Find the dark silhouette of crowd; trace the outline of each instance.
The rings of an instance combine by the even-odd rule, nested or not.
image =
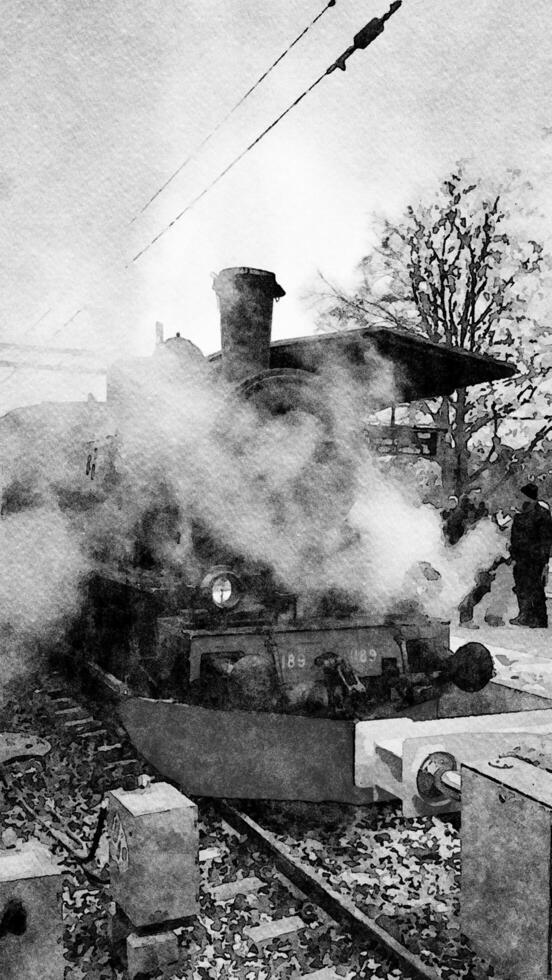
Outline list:
[[[468,529],[472,527],[482,518],[488,516],[489,512],[487,507],[479,497],[481,492],[480,488],[474,488],[459,498],[453,496],[449,498],[451,505],[441,513],[444,523],[443,528],[444,534],[449,544],[453,545],[457,543]]]

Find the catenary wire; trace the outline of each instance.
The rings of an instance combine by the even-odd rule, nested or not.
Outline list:
[[[186,158],[155,192],[128,224],[133,224],[149,207],[166,188],[199,153],[238,109],[295,46],[322,17],[328,10],[336,5],[337,0],[330,0],[327,4],[266,70],[219,122],[215,126],[191,152]]]
[[[21,335],[22,338],[26,336],[40,324],[43,320],[47,318],[52,311],[52,307],[47,310],[37,319],[29,326],[25,329]]]
[[[52,339],[73,322],[83,311],[86,307],[81,307],[67,320],[52,334],[50,339]]]
[[[329,74],[337,68],[345,69],[345,61],[354,50],[368,46],[383,29],[383,25],[402,4],[402,0],[394,0],[388,12],[380,18],[373,19],[355,38],[355,43],[299,96],[254,140],[201,192],[160,232],[139,252],[132,258],[131,263],[136,262],[193,207],[253,148],[294,108]],[[335,0],[323,9],[263,75],[240,100],[228,115],[233,113],[287,53],[323,15],[331,7],[335,5]],[[374,24],[381,25],[374,35],[362,44],[357,44],[357,39]],[[83,311],[79,309],[64,323],[51,336],[56,336],[69,325]],[[188,159],[181,166],[156,193],[154,197],[158,196],[167,184],[186,165]],[[152,197],[142,210],[146,209],[154,198]],[[226,121],[226,117],[220,122],[219,127]],[[124,267],[129,268],[130,262]]]
[[[228,172],[238,163],[308,95],[319,85],[322,80],[337,68],[345,71],[345,62],[355,50],[362,49],[370,45],[383,30],[385,23],[399,8],[402,4],[402,0],[394,0],[389,9],[382,17],[373,19],[355,36],[354,43],[307,88],[251,142],[198,194],[145,246],[131,258],[131,263],[136,262],[147,252],[186,214],[215,186],[219,183]]]
[[[136,262],[186,214],[252,149],[294,108],[327,76],[325,72],[313,83],[283,112],[254,140],[237,156],[197,195],[140,251],[132,258],[132,262]]]

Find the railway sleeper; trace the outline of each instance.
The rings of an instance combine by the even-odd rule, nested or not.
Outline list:
[[[139,762],[134,758],[126,758],[113,761],[106,764],[103,768],[107,773],[112,774],[131,775],[136,776],[139,774],[141,767]]]
[[[69,700],[73,700],[67,697],[67,686],[56,685],[51,688],[45,688],[39,689],[38,693],[39,693],[46,697],[53,702],[58,702],[66,699]]]
[[[232,881],[209,887],[209,891],[214,900],[220,902],[228,902],[233,901],[236,896],[256,893],[262,889],[267,887],[267,883],[255,876],[251,876],[243,879],[237,879]]]
[[[80,733],[101,729],[101,722],[97,721],[91,716],[86,716],[82,718],[67,720],[63,722],[63,727],[64,731],[71,735],[76,735]]]
[[[97,747],[97,758],[102,764],[107,763],[115,762],[120,760],[124,750],[121,742],[106,743],[102,744]],[[105,737],[108,737],[108,732],[102,729],[101,731]]]
[[[74,705],[65,706],[55,709],[54,714],[56,720],[63,722],[67,720],[79,720],[88,717],[86,710],[79,705],[73,704]]]
[[[292,915],[280,919],[276,919],[271,922],[264,922],[257,926],[246,926],[243,933],[248,936],[253,944],[258,950],[262,950],[266,945],[275,940],[288,939],[292,939],[296,937],[298,933],[307,927],[305,922],[298,916]]]
[[[217,809],[228,823],[264,848],[286,880],[291,882],[305,896],[332,919],[346,928],[352,935],[365,938],[392,956],[409,975],[426,980],[439,980],[439,975],[434,968],[428,965],[417,955],[411,952],[374,920],[363,913],[348,896],[338,892],[320,877],[303,861],[291,852],[290,848],[278,840],[275,835],[228,801],[218,801]]]
[[[91,743],[98,739],[104,739],[109,736],[107,730],[102,728],[94,729],[77,733],[77,739],[82,743]],[[97,747],[98,752],[101,747]]]

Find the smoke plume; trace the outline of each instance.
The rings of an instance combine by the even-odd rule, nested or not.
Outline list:
[[[25,410],[2,419],[2,486],[5,515],[0,522],[0,629],[13,650],[16,641],[34,649],[55,637],[78,611],[79,588],[93,559],[125,564],[135,560],[140,537],[147,536],[154,560],[193,583],[206,571],[194,545],[194,529],[201,528],[223,552],[272,571],[277,588],[298,594],[305,608],[328,592],[337,592],[377,619],[410,602],[437,616],[448,618],[473,584],[474,576],[504,550],[504,539],[492,522],[483,521],[453,548],[445,547],[438,511],[422,506],[417,486],[384,470],[369,450],[358,423],[369,411],[392,399],[393,370],[374,353],[373,374],[378,384],[360,386],[342,363],[333,363],[323,371],[315,388],[287,414],[274,414],[252,400],[241,399],[192,345],[182,341],[176,353],[163,348],[153,357],[113,370],[108,405],[45,406],[38,412]],[[423,561],[441,573],[436,580],[419,573]],[[313,414],[311,401],[321,409]]]
[[[192,545],[192,525],[199,522],[225,550],[271,568],[279,587],[305,597],[320,596],[332,589],[346,595],[366,612],[381,616],[406,599],[421,603],[430,614],[448,616],[472,586],[475,573],[492,562],[505,546],[501,534],[490,521],[483,522],[452,550],[444,545],[439,514],[431,507],[423,507],[416,487],[383,471],[358,427],[366,413],[392,397],[392,371],[386,362],[377,363],[379,384],[368,389],[355,382],[344,366],[336,363],[320,377],[322,418],[298,407],[284,415],[269,416],[253,402],[242,401],[191,348],[184,345],[177,355],[164,352],[139,374],[136,370],[120,378],[114,411],[120,443],[118,505],[106,503],[94,533],[109,540],[111,549],[128,558],[131,534],[146,509],[165,499],[178,509],[179,545],[159,535],[156,541],[160,559],[186,569],[190,577],[199,573]],[[438,586],[421,589],[416,564],[427,561],[442,574]]]

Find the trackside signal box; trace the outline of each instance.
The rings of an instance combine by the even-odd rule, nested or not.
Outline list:
[[[7,980],[63,980],[66,963],[63,956],[62,933],[62,906],[61,902],[62,884],[61,870],[48,850],[37,841],[31,841],[16,849],[0,850],[0,978]]]
[[[111,889],[113,899],[137,929],[192,916],[198,911],[199,872],[198,867],[198,826],[196,805],[171,785],[159,781],[137,790],[127,791],[120,789],[110,792],[108,821]]]
[[[552,773],[522,758],[504,756],[497,759],[462,766],[462,809],[461,928],[478,954],[491,961],[504,980],[544,980],[551,977],[552,867]]]

